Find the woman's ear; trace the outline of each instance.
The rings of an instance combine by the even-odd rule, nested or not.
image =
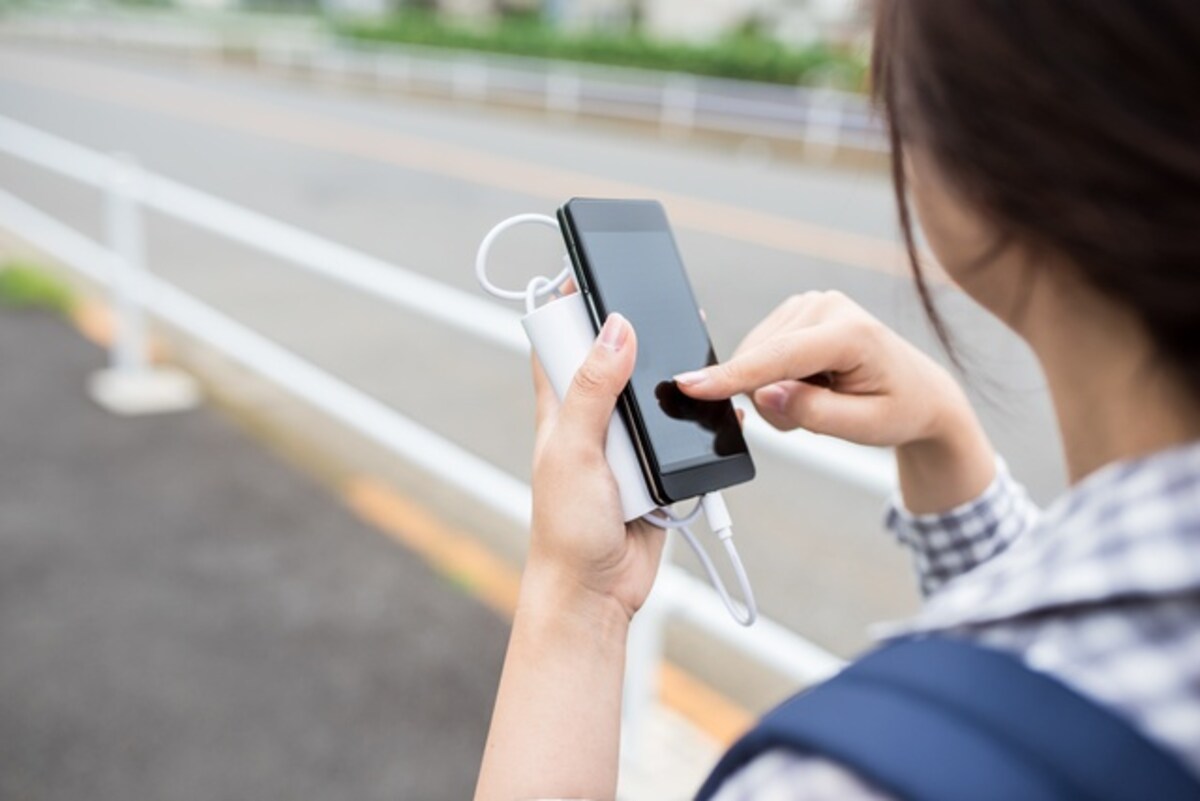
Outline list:
[[[907,187],[916,216],[929,247],[945,276],[981,305],[1011,327],[1016,328],[1015,310],[1022,306],[1017,301],[1027,293],[1029,273],[1024,262],[1023,251],[1012,238],[994,224],[978,205],[956,189],[931,152],[919,146],[905,146],[904,165]]]

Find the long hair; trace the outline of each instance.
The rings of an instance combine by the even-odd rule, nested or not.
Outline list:
[[[940,338],[949,347],[947,332],[934,307],[916,254],[905,182],[904,147],[917,145],[927,151],[958,193],[989,219],[1003,240],[1062,254],[1092,287],[1135,312],[1168,365],[1177,371],[1200,400],[1200,4],[1194,0],[1049,0],[1034,3],[1011,0],[879,0],[872,67],[873,91],[886,116],[892,147],[892,167],[901,225],[922,300]]]

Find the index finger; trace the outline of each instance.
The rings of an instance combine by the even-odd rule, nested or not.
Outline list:
[[[714,400],[730,398],[740,393],[747,393],[780,381],[805,379],[815,374],[846,371],[854,367],[859,345],[845,326],[830,324],[788,331],[748,349],[722,364],[675,376],[674,380],[684,393],[694,398]]]

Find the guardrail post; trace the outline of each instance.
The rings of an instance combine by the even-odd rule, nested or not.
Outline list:
[[[818,89],[807,92],[808,102],[805,111],[805,119],[802,136],[804,156],[809,159],[824,162],[832,161],[840,148],[844,121],[844,106],[837,94],[830,91]]]
[[[462,100],[479,101],[485,99],[487,95],[489,79],[489,72],[487,64],[474,59],[459,59],[453,62],[451,80],[454,99]]]
[[[109,248],[117,256],[113,268],[112,293],[112,310],[116,324],[111,345],[111,364],[114,369],[126,372],[137,372],[146,369],[146,344],[144,312],[141,306],[141,279],[145,266],[143,221],[138,201],[141,191],[140,171],[132,157],[122,155],[115,158],[105,195],[105,213],[106,237]]]
[[[581,109],[581,83],[579,74],[573,70],[556,68],[547,72],[546,77],[545,100],[547,111],[568,115],[574,117]]]
[[[145,315],[146,290],[145,243],[140,201],[144,190],[144,181],[140,167],[130,155],[118,155],[111,160],[105,187],[105,217],[107,241],[111,255],[110,294],[113,325],[110,346],[110,366],[92,375],[89,384],[90,396],[101,406],[113,413],[127,416],[187,409],[197,405],[199,395],[195,382],[186,374],[172,368],[151,366],[148,361]]]
[[[633,620],[627,641],[626,663],[623,693],[621,747],[623,760],[629,760],[636,764],[645,743],[646,722],[658,694],[658,676],[664,650],[664,630],[670,611],[669,601],[660,590],[654,590]],[[674,537],[668,532],[660,563],[660,570],[670,563]]]
[[[408,55],[395,52],[380,50],[377,54],[375,64],[375,79],[377,84],[381,89],[406,91],[411,88],[413,73],[412,61]]]
[[[682,74],[671,74],[663,86],[661,100],[660,125],[663,132],[668,133],[674,130],[688,133],[694,127],[698,95],[696,80],[693,76]]]
[[[266,37],[258,39],[255,46],[255,57],[257,66],[269,74],[285,77],[290,76],[293,70],[293,58],[294,46],[290,38],[282,37]]]

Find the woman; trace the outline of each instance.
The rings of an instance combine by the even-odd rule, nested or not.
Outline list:
[[[1072,488],[1044,514],[1037,511],[1003,469],[960,389],[948,373],[837,293],[808,293],[788,300],[750,333],[729,362],[675,378],[685,393],[714,400],[746,392],[769,423],[896,449],[902,502],[889,516],[889,527],[913,549],[927,601],[909,631],[939,632],[1007,651],[1130,722],[1147,739],[1200,775],[1200,100],[1200,7],[1192,0],[1051,0],[1040,2],[889,0],[877,8],[873,77],[889,123],[900,215],[922,298],[941,332],[919,271],[907,203],[914,205],[930,248],[951,280],[1028,342],[1044,369],[1061,430]],[[532,545],[478,787],[478,799],[614,796],[622,667],[628,624],[651,588],[664,534],[639,522],[624,527],[602,448],[606,422],[635,362],[636,338],[627,323],[614,314],[561,407],[539,374]],[[762,754],[720,785],[719,799],[849,799],[890,797],[887,791],[824,757],[779,750]],[[834,377],[828,388],[797,380],[823,372]]]

